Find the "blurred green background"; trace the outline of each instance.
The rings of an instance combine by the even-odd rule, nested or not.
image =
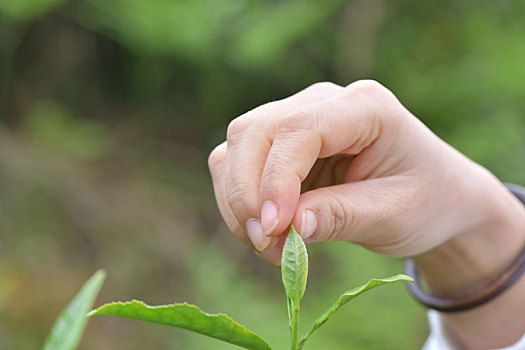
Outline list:
[[[205,162],[210,150],[224,139],[227,122],[253,107],[287,96],[315,82],[328,80],[344,85],[361,78],[375,78],[395,92],[403,103],[444,139],[506,181],[525,184],[525,1],[491,0],[438,1],[240,0],[0,0],[0,349],[39,349],[56,316],[87,278],[100,266],[109,273],[98,302],[136,298],[155,304],[189,300],[209,312],[226,312],[270,341],[276,349],[288,348],[287,318],[279,270],[265,264],[228,233],[217,211]],[[313,337],[307,349],[419,349],[428,333],[424,310],[411,300],[402,285],[377,290],[348,306]],[[382,257],[346,243],[311,245],[311,277],[304,303],[303,329],[343,291],[365,280],[402,271],[401,260]],[[102,317],[92,319],[80,349],[231,349],[228,345],[197,335],[131,320]]]

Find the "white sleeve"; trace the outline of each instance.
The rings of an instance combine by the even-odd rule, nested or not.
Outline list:
[[[441,319],[438,312],[434,310],[430,310],[427,314],[429,323],[430,334],[422,349],[423,350],[456,350],[459,348],[453,345],[445,336],[443,328]],[[525,350],[525,334],[514,344],[504,348],[494,349],[492,350]]]

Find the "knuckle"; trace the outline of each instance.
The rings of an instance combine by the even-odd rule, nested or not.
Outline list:
[[[285,117],[280,121],[278,129],[278,133],[285,134],[308,130],[316,128],[317,124],[317,117],[315,113],[311,110],[300,110],[290,114]]]
[[[208,166],[210,170],[212,170],[216,169],[219,164],[222,163],[225,158],[226,154],[226,150],[225,149],[224,144],[222,144],[215,147],[208,157]]]
[[[361,104],[363,108],[371,112],[366,115],[376,122],[384,121],[399,114],[397,109],[401,106],[397,99],[391,91],[375,80],[359,80],[349,85],[346,89],[345,97],[351,100]]]
[[[394,106],[393,102],[397,100],[391,91],[378,82],[373,80],[362,80],[354,82],[347,87],[347,97],[358,97],[364,103],[373,106],[377,106],[379,102],[382,107]]]
[[[388,91],[383,85],[378,82],[374,80],[359,80],[349,85],[348,87],[352,92],[357,93],[374,96],[379,96],[385,94],[386,91]]]
[[[227,138],[228,142],[234,142],[239,139],[251,123],[251,120],[245,116],[241,116],[231,121],[228,126],[227,131]]]
[[[253,202],[249,200],[249,194],[245,187],[241,184],[237,184],[237,185],[230,188],[226,195],[227,201],[231,209],[235,212],[239,209],[245,210],[252,207]],[[236,214],[241,214],[237,212]]]
[[[338,239],[342,236],[349,231],[349,223],[353,221],[351,217],[350,211],[348,210],[347,205],[344,205],[337,196],[332,195],[329,201],[328,210],[329,212],[328,219],[329,217],[327,230],[329,239],[334,240]]]
[[[306,88],[307,91],[312,91],[313,93],[321,91],[333,91],[338,89],[342,87],[334,83],[326,81],[322,81],[324,82],[317,82],[311,85]]]

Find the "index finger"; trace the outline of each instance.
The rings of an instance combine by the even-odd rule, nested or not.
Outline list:
[[[386,106],[396,100],[388,90],[377,83],[369,81],[361,81],[350,85],[342,92],[333,98],[317,102],[294,112],[281,122],[268,156],[261,179],[260,188],[260,197],[264,204],[261,213],[261,225],[266,235],[274,236],[285,230],[293,218],[300,195],[301,183],[306,177],[317,159],[339,154],[356,155],[372,144],[380,135],[384,120],[383,116],[387,110]],[[267,207],[273,207],[273,214]]]
[[[238,118],[230,124],[228,131],[226,166],[225,196],[226,204],[237,221],[244,227],[244,234],[253,237],[266,238],[260,226],[261,203],[260,198],[260,181],[276,130],[282,117],[299,108],[335,95],[345,88],[329,83],[318,83],[294,95],[283,100],[264,105],[253,110]]]

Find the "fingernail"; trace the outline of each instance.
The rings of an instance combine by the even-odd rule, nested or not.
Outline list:
[[[245,226],[249,237],[256,249],[262,252],[269,246],[272,241],[272,237],[266,237],[263,233],[261,223],[258,219],[251,219],[246,222]]]
[[[310,237],[315,231],[317,228],[317,223],[316,216],[313,211],[309,210],[304,210],[302,216],[300,234],[303,239]]]
[[[278,223],[278,211],[276,205],[270,201],[266,201],[263,205],[261,211],[261,221],[262,229],[265,235],[269,235],[274,230]]]

